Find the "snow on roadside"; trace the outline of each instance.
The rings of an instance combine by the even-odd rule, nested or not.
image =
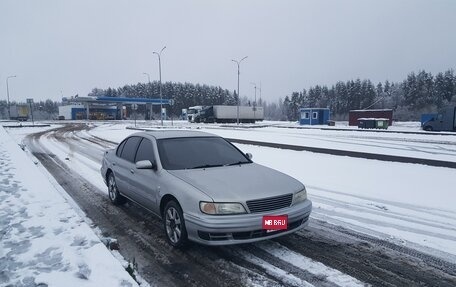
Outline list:
[[[441,257],[454,262],[456,253],[456,228],[456,210],[453,201],[453,188],[456,184],[456,173],[455,169],[432,167],[424,165],[381,161],[279,149],[249,145],[235,144],[244,152],[253,153],[255,162],[273,168],[297,178],[307,185],[309,197],[314,202],[312,217],[385,239]],[[115,125],[101,125],[90,131],[90,134],[113,141],[119,142],[127,136],[138,131],[126,129],[129,123],[119,123]],[[246,138],[254,140],[265,140],[262,130],[217,129],[214,124],[211,128],[198,129],[230,138]],[[270,134],[268,138],[280,143],[289,143],[287,135],[300,135],[297,131],[283,129]],[[407,142],[407,137],[424,137],[416,135],[396,135],[398,140]],[[442,137],[438,136],[422,138],[431,141]],[[326,137],[330,140],[333,136],[325,131]]]
[[[0,128],[0,285],[22,286],[137,286],[137,284],[125,270],[121,263],[112,255],[90,228],[71,206],[26,155],[1,126]]]

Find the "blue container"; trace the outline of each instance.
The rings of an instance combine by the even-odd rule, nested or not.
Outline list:
[[[303,125],[327,125],[330,119],[330,110],[327,108],[301,108],[300,111],[300,124]]]

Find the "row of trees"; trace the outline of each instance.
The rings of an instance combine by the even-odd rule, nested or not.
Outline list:
[[[423,70],[417,73],[411,72],[404,81],[397,83],[392,83],[388,81],[375,85],[369,80],[364,80],[358,79],[345,82],[340,81],[330,87],[317,85],[301,92],[293,92],[291,96],[287,96],[283,101],[284,111],[285,117],[289,120],[298,120],[298,111],[300,107],[325,107],[330,108],[333,118],[340,119],[346,119],[350,110],[355,109],[384,108],[389,108],[395,110],[395,118],[402,120],[407,120],[418,119],[420,114],[424,112],[434,112],[446,105],[456,105],[456,77],[453,70],[449,70],[441,72],[434,76],[430,73]]]
[[[169,107],[169,113],[173,115],[180,115],[183,108],[187,108],[191,106],[202,105],[235,105],[237,102],[237,96],[235,92],[231,93],[227,90],[220,87],[187,83],[180,83],[166,82],[162,84],[162,97],[165,99],[174,99],[174,105]],[[155,81],[150,83],[140,83],[132,85],[128,85],[115,89],[109,88],[104,90],[96,88],[92,90],[89,96],[125,97],[152,98],[159,98],[159,81]],[[155,112],[159,113],[159,109]]]

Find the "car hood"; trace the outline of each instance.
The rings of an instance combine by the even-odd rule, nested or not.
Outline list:
[[[276,170],[253,163],[233,166],[217,167],[201,169],[181,170],[168,170],[169,173],[202,191],[209,196],[216,202],[244,202],[248,200],[271,197],[299,191],[304,187],[302,183],[295,179]]]

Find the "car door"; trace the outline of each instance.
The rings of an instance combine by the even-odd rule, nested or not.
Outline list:
[[[158,207],[159,177],[159,172],[154,169],[135,169],[134,173],[131,178],[132,182],[132,188],[136,198],[138,198],[138,203],[139,203],[150,210],[158,213]],[[151,140],[147,138],[143,138],[138,147],[137,154],[136,152],[135,162],[144,160],[148,160],[156,166],[155,149],[153,144]]]
[[[141,137],[129,137],[126,141],[119,157],[114,168],[114,173],[116,178],[116,182],[119,189],[121,193],[130,198],[136,200],[133,196],[132,189],[132,180],[131,178],[133,174],[135,169],[135,165],[134,160],[136,154],[137,148],[141,140]]]

